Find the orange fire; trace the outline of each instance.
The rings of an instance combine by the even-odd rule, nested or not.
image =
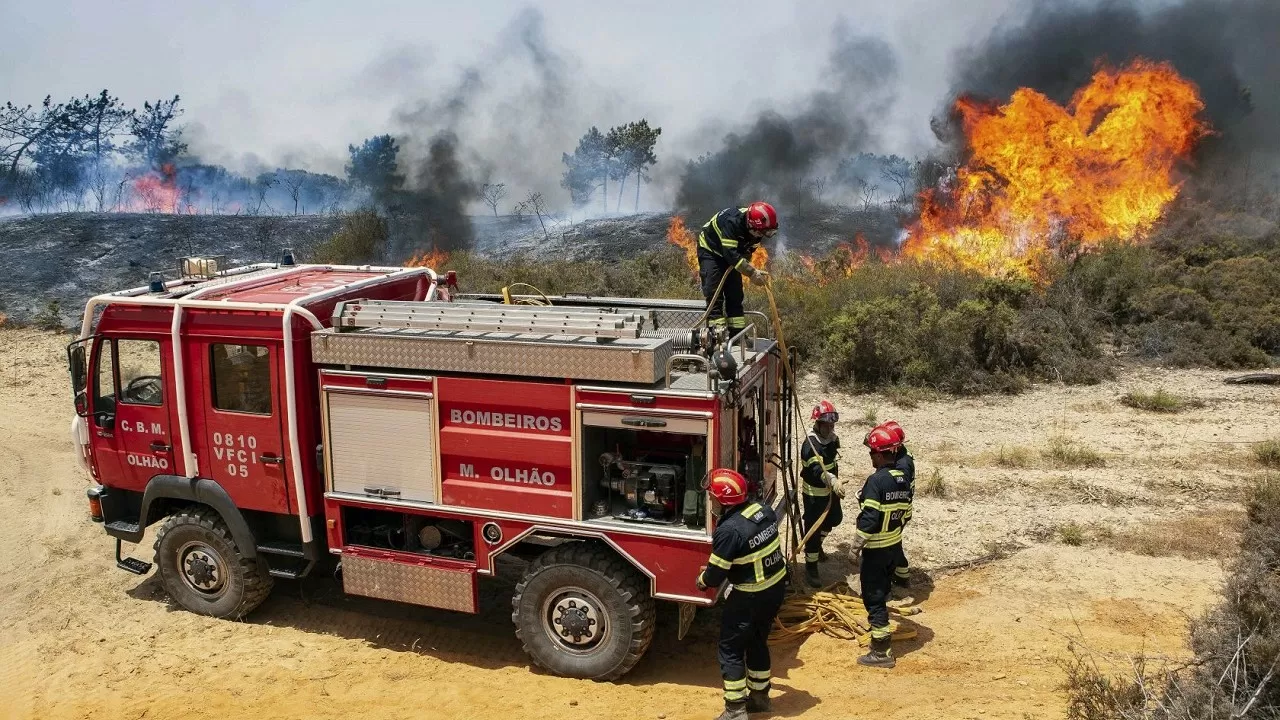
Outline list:
[[[448,252],[440,250],[434,246],[428,251],[424,251],[417,253],[406,262],[406,267],[425,267],[433,269],[437,269],[441,268],[447,264],[450,256]]]
[[[1064,108],[1027,87],[1016,91],[1008,103],[998,107],[965,98],[957,101],[970,156],[947,190],[926,190],[921,195],[921,217],[911,228],[901,251],[907,257],[946,261],[992,274],[1035,275],[1041,260],[1066,240],[1088,249],[1109,238],[1131,241],[1145,237],[1181,188],[1174,171],[1210,129],[1195,116],[1204,108],[1196,87],[1167,64],[1139,60],[1120,70],[1101,68]]]
[[[181,195],[177,182],[177,170],[175,166],[167,163],[162,166],[160,172],[151,171],[133,181],[132,188],[137,200],[129,209],[143,212],[172,214],[181,212]],[[189,212],[193,209],[188,205],[185,210]]]
[[[769,253],[762,245],[754,250],[750,261],[753,266],[758,269],[765,269],[769,261]]]
[[[666,237],[668,242],[682,249],[688,265],[696,276],[698,267],[697,256],[697,238],[686,226],[682,216],[676,215],[671,218]]]

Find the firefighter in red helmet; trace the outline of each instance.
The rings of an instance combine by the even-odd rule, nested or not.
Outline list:
[[[858,659],[859,664],[875,667],[892,668],[895,664],[890,647],[891,635],[887,603],[890,596],[896,567],[902,558],[901,543],[902,528],[910,519],[912,512],[913,486],[903,471],[896,468],[897,454],[902,445],[899,433],[881,424],[873,429],[863,438],[875,470],[869,477],[859,495],[859,509],[856,532],[851,544],[854,552],[861,551],[860,574],[861,594],[870,626],[870,651]]]
[[[821,587],[819,562],[825,558],[822,545],[827,533],[843,521],[841,501],[844,492],[839,483],[838,452],[841,443],[835,433],[835,424],[840,416],[831,402],[822,399],[811,411],[812,429],[801,445],[801,467],[804,532],[810,538],[805,544],[805,558],[806,580],[811,587]],[[819,530],[811,530],[822,519]]]
[[[895,459],[895,469],[903,472],[912,491],[914,493],[915,468],[914,459],[905,446],[905,431],[898,422],[891,420],[883,424],[884,428],[890,431],[895,437],[899,445]],[[893,580],[894,585],[905,593],[910,587],[909,564],[902,544],[898,544],[902,555],[895,567],[895,574]]]
[[[755,284],[764,285],[769,273],[751,266],[750,259],[754,251],[764,239],[773,237],[779,226],[776,210],[769,203],[754,202],[744,208],[728,208],[717,213],[703,226],[698,238],[698,257],[701,288],[710,309],[708,316],[713,327],[727,327],[734,332],[746,327],[743,299],[742,275],[748,276]]]
[[[770,630],[783,600],[787,570],[780,544],[777,514],[766,504],[747,501],[747,479],[730,469],[716,469],[709,474],[708,491],[721,511],[713,537],[712,554],[696,582],[699,589],[715,588],[727,580],[732,586],[724,602],[718,653],[723,682],[725,709],[717,720],[742,720],[751,712],[764,712],[770,709],[771,662],[768,644]]]

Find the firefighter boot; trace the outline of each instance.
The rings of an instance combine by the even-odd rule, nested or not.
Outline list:
[[[822,581],[819,572],[819,566],[817,562],[805,562],[806,580],[809,586],[816,588],[822,587]]]
[[[897,664],[890,650],[891,641],[890,637],[871,639],[869,652],[857,659],[858,664],[871,667],[892,668]]]
[[[771,703],[768,690],[752,690],[747,700],[746,709],[748,713],[770,712],[771,708]]]
[[[746,701],[735,702],[725,701],[725,709],[715,720],[747,720],[748,716],[747,703]]]

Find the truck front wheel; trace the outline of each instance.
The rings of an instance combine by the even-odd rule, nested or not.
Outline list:
[[[525,650],[539,666],[562,676],[600,680],[615,680],[631,670],[647,650],[653,636],[656,612],[646,579],[604,546],[586,542],[570,542],[547,551],[534,562],[516,588],[512,618]]]
[[[197,613],[222,618],[239,619],[257,607],[269,594],[273,582],[258,560],[244,557],[236,545],[226,524],[215,511],[207,507],[192,507],[167,517],[157,533],[154,545],[155,561],[162,584],[171,598],[185,609]]]

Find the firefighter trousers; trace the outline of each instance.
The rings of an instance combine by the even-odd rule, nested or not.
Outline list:
[[[887,639],[890,634],[887,602],[890,598],[892,583],[897,565],[903,557],[901,543],[888,547],[862,550],[859,574],[862,598],[868,617],[872,639]]]
[[[811,537],[805,545],[805,557],[806,563],[813,563],[818,562],[822,548],[823,541],[830,530],[842,523],[843,515],[840,498],[831,495],[832,502],[830,511],[822,522],[821,529]],[[808,534],[809,530],[818,520],[827,506],[828,496],[819,496],[803,495],[803,515],[804,533]]]
[[[783,580],[759,592],[732,591],[724,601],[718,655],[723,682],[725,703],[744,702],[750,690],[768,691],[770,687],[771,663],[768,640],[773,623],[782,603],[787,583]]]
[[[698,248],[699,273],[702,292],[710,308],[709,321],[712,326],[727,326],[731,329],[738,330],[746,327],[745,315],[743,306],[744,294],[742,275],[733,268],[721,257],[703,248]],[[712,302],[717,288],[721,288],[719,296]],[[722,278],[724,283],[721,289]]]

